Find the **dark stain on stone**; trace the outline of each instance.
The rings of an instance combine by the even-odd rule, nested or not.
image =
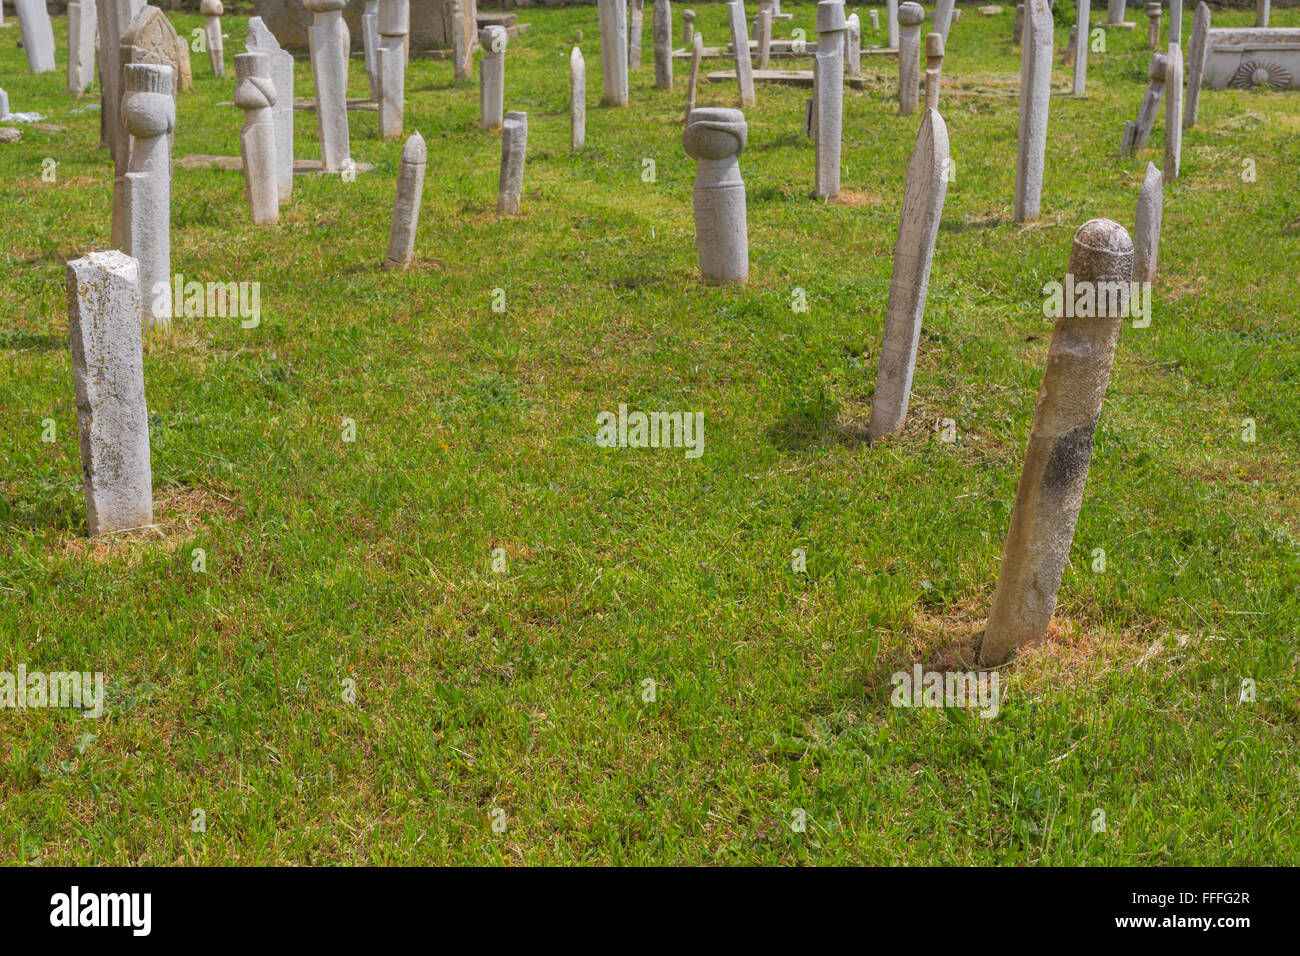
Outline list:
[[[1044,485],[1048,490],[1057,493],[1072,485],[1080,475],[1085,475],[1090,463],[1097,420],[1095,419],[1072,430],[1056,442],[1051,450],[1044,473]]]

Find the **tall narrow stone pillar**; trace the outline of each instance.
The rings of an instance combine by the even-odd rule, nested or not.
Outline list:
[[[937,110],[926,110],[909,160],[875,390],[868,429],[868,438],[872,443],[900,429],[906,420],[936,238],[946,197],[949,144],[946,125]]]
[[[769,68],[773,19],[772,0],[760,0],[759,9],[756,21],[756,40],[757,68],[763,70]]]
[[[147,526],[153,523],[148,415],[145,399],[142,342],[139,320],[143,302],[137,261],[120,251],[95,252],[66,264],[66,289],[72,362],[88,532],[92,536]]]
[[[1160,50],[1160,24],[1162,9],[1161,3],[1149,3],[1145,6],[1148,17],[1148,46],[1150,50]]]
[[[1152,57],[1148,70],[1149,83],[1142,100],[1136,122],[1127,122],[1121,152],[1126,156],[1144,147],[1154,126],[1155,121],[1158,115],[1168,73],[1167,66],[1168,62],[1166,54],[1155,53]]]
[[[51,20],[45,0],[12,0],[18,17],[24,49],[30,71],[35,74],[53,71],[56,67],[55,56],[55,45]]]
[[[735,58],[736,72],[742,110],[755,106],[756,102],[751,60],[749,52],[748,37],[745,27],[745,14],[742,0],[729,0],[727,5],[730,30]]]
[[[933,32],[938,32],[946,43],[953,18],[955,0],[936,0],[933,22]]]
[[[96,0],[99,40],[99,70],[101,99],[100,122],[100,146],[108,148],[113,159],[117,160],[120,124],[119,111],[122,94],[121,75],[120,41],[136,15],[144,6],[144,0]]]
[[[1073,95],[1080,97],[1086,96],[1086,89],[1089,43],[1090,7],[1092,0],[1077,0],[1077,25],[1078,31],[1073,53]]]
[[[402,132],[404,117],[404,92],[406,57],[406,42],[409,18],[409,0],[378,0],[378,20],[379,44],[377,52],[377,70],[379,78],[379,94],[378,113],[380,138],[388,140],[399,138]]]
[[[380,88],[378,58],[379,39],[378,22],[378,0],[365,0],[361,21],[364,60],[370,94],[370,98],[377,103],[380,98]],[[453,47],[456,38],[453,34]]]
[[[920,50],[920,32],[924,11],[919,3],[905,2],[900,7],[898,16],[900,27],[899,52],[899,115],[905,116],[915,112],[919,96]]]
[[[1025,34],[1022,51],[1015,214],[1016,223],[1039,218],[1044,169],[1050,95],[1053,37],[1053,16],[1047,0],[1029,0],[1026,11]]]
[[[457,83],[466,80],[470,76],[472,59],[472,43],[467,42],[467,36],[464,28],[465,16],[464,12],[466,0],[451,0],[453,72],[453,81]]]
[[[861,73],[861,31],[860,20],[856,12],[847,18],[848,41],[847,54],[845,65],[845,72],[847,77],[859,77]]]
[[[703,43],[702,34],[696,32],[692,39],[692,47],[691,62],[688,79],[687,100],[684,122],[689,121],[690,114],[695,108],[699,75],[703,54]]]
[[[941,73],[945,49],[943,36],[935,31],[926,36],[926,62],[925,75],[926,109],[938,111],[941,87]]]
[[[644,0],[627,0],[628,46],[628,65],[630,71],[640,68],[642,46],[644,7]]]
[[[480,62],[480,87],[481,127],[484,131],[499,128],[503,125],[504,109],[504,56],[508,41],[507,31],[502,26],[490,25],[482,30],[479,35],[480,43],[485,52]]]
[[[1181,46],[1182,32],[1181,26],[1182,14],[1182,0],[1167,0],[1169,7],[1169,25],[1168,42]]]
[[[747,137],[747,128],[742,111],[722,108],[697,108],[689,115],[682,139],[684,150],[698,162],[694,188],[694,214],[699,265],[703,281],[712,284],[744,282],[748,275],[748,250],[745,189],[738,162]]]
[[[1178,178],[1181,160],[1181,142],[1183,123],[1182,111],[1183,101],[1183,57],[1181,47],[1177,42],[1172,41],[1168,44],[1165,113],[1165,151],[1163,173],[1164,182],[1169,185]]]
[[[224,9],[221,0],[201,0],[200,12],[205,18],[204,31],[212,74],[217,77],[224,77],[224,55],[221,19]]]
[[[1143,183],[1140,190],[1137,205],[1133,237],[1134,248],[1133,281],[1140,283],[1154,282],[1157,273],[1159,241],[1163,204],[1163,176],[1153,163],[1148,163]]]
[[[240,138],[246,196],[254,224],[262,225],[273,224],[279,220],[276,151],[276,134],[272,108],[278,99],[271,77],[269,60],[266,54],[257,51],[235,55],[236,83],[233,98],[235,106],[244,111],[245,116]]]
[[[1022,44],[1024,33],[1024,15],[1025,9],[1024,4],[1018,4],[1016,8],[1013,24],[1013,44]]]
[[[267,57],[273,86],[276,92],[276,99],[271,111],[275,132],[275,152],[278,201],[282,204],[288,201],[292,195],[294,152],[294,57],[289,53],[281,49],[275,37],[260,17],[251,17],[248,22],[246,51],[262,53]]]
[[[497,212],[508,216],[520,212],[521,197],[526,158],[527,134],[527,114],[523,112],[511,112],[506,115],[503,122],[502,153],[499,181]]]
[[[687,9],[683,11],[683,47],[688,49],[692,46],[694,34],[694,30],[695,10]]]
[[[384,267],[388,269],[407,269],[412,262],[427,162],[426,144],[419,132],[415,132],[407,139],[402,152],[390,232],[390,239]]]
[[[585,144],[586,94],[586,79],[585,62],[579,48],[574,46],[570,56],[570,111],[571,151],[581,150]]]
[[[1085,316],[1075,316],[1074,301],[1067,302],[1054,328],[1000,570],[979,654],[982,665],[1002,664],[1012,652],[1046,638],[1069,555],[1089,469],[1094,440],[1122,322],[1127,312],[1134,249],[1129,235],[1117,222],[1096,218],[1082,225],[1075,235],[1065,284],[1074,288],[1112,289],[1114,294],[1099,294]]]
[[[597,0],[600,32],[603,88],[602,101],[607,105],[615,107],[626,107],[630,105],[628,75],[626,9],[622,0]]]
[[[1270,0],[1256,0],[1256,27],[1265,28],[1269,26],[1270,14]]]
[[[886,0],[886,4],[888,39],[888,47],[896,50],[900,44],[900,26],[898,17],[899,5],[899,0]]]
[[[73,0],[67,5],[68,29],[68,93],[79,96],[90,87],[95,77],[97,15],[95,0]]]
[[[126,171],[116,184],[121,196],[123,250],[137,260],[142,293],[141,326],[149,330],[168,331],[172,319],[170,254],[171,134],[175,125],[175,104],[172,94],[173,72],[171,66],[131,63],[124,67],[125,90],[122,101],[122,121],[134,144]]]
[[[350,159],[350,146],[347,109],[347,60],[349,45],[348,31],[341,14],[347,0],[303,0],[305,7],[314,13],[314,21],[309,31],[312,39],[311,62],[315,92],[317,120],[322,153],[322,169],[326,172],[341,172]]]
[[[1194,12],[1187,50],[1187,82],[1184,107],[1183,126],[1184,130],[1193,128],[1198,121],[1199,95],[1208,43],[1208,33],[1210,26],[1210,10],[1205,2],[1200,2]]]
[[[673,82],[672,17],[670,0],[654,0],[653,13],[653,33],[655,76],[655,86],[659,89],[672,89]]]
[[[819,37],[815,63],[816,130],[815,135],[815,196],[834,200],[840,193],[842,133],[843,68],[843,40],[847,25],[841,0],[819,0],[815,25]]]

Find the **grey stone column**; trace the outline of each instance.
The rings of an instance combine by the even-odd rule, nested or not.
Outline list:
[[[479,35],[480,44],[485,52],[480,62],[480,87],[481,129],[486,130],[501,128],[504,117],[504,57],[508,41],[507,31],[503,27],[491,25],[482,30]]]
[[[744,282],[748,275],[748,250],[745,187],[739,168],[738,157],[745,145],[747,127],[741,110],[719,108],[697,108],[689,115],[682,139],[684,150],[698,163],[693,198],[698,260],[702,278],[709,284]]]
[[[288,201],[292,195],[294,155],[294,60],[292,54],[282,50],[276,39],[259,16],[248,20],[246,51],[262,53],[267,56],[273,86],[276,92],[276,100],[272,109],[275,138],[278,201],[282,204]]]
[[[653,29],[655,85],[658,89],[671,89],[673,84],[672,31],[672,17],[670,0],[654,0],[653,13]]]
[[[920,4],[906,1],[899,8],[898,19],[900,27],[899,52],[899,115],[906,116],[914,112],[917,106],[919,94],[920,52],[921,37],[920,33],[924,12]]]
[[[327,172],[341,172],[350,159],[350,148],[347,107],[347,75],[348,33],[341,12],[347,0],[304,0],[305,7],[314,13],[314,21],[310,29],[312,40],[311,62],[315,93],[317,120],[322,153],[322,169]]]
[[[630,106],[628,74],[626,9],[622,0],[597,0],[601,40],[601,54],[603,85],[602,100],[607,106],[624,107]]]
[[[579,48],[574,46],[570,56],[570,113],[571,151],[577,151],[585,146],[586,91],[586,77],[585,62]]]
[[[204,31],[212,74],[217,77],[224,77],[224,55],[221,19],[224,9],[221,0],[201,0],[200,12],[205,18]]]
[[[272,108],[278,99],[271,79],[269,57],[261,52],[248,52],[234,56],[236,82],[233,98],[235,106],[245,112],[240,138],[246,196],[254,223],[260,225],[278,222],[278,184],[276,154],[276,134]]]
[[[818,4],[816,18],[818,45],[815,61],[816,130],[815,135],[815,173],[814,194],[819,197],[833,199],[839,196],[840,184],[842,140],[843,68],[843,40],[847,26],[844,16],[844,9],[839,0],[822,0]]]
[[[522,188],[526,158],[527,136],[527,114],[523,112],[511,112],[506,115],[503,123],[502,154],[499,183],[497,211],[501,214],[512,215],[520,211]]]
[[[1025,36],[1022,49],[1015,214],[1016,223],[1034,220],[1039,217],[1045,162],[1045,156],[1050,99],[1053,38],[1053,17],[1047,0],[1029,0],[1026,11]]]
[[[1133,236],[1134,250],[1133,282],[1149,283],[1154,281],[1157,273],[1159,240],[1163,205],[1163,176],[1153,163],[1148,163],[1143,183],[1138,198]]]
[[[390,238],[384,268],[389,269],[407,269],[412,262],[427,162],[426,144],[420,133],[415,132],[407,139],[402,152],[390,231]]]
[[[122,121],[134,144],[127,169],[116,185],[115,208],[120,195],[123,249],[137,261],[142,294],[141,326],[147,330],[168,331],[172,319],[170,251],[171,152],[169,135],[175,127],[175,102],[172,96],[173,71],[170,66],[132,63],[124,66],[125,90],[122,102]]]
[[[409,0],[378,0],[377,27],[379,38],[376,60],[379,83],[378,121],[380,137],[387,140],[398,138],[402,133],[404,118],[404,93],[406,58],[406,46],[409,18]]]

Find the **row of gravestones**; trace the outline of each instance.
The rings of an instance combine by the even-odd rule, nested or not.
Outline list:
[[[68,304],[89,529],[94,534],[152,523],[152,498],[140,331],[171,315],[170,308],[145,301],[142,291],[169,287],[170,136],[176,123],[172,65],[139,61],[123,46],[121,123],[126,135],[114,156],[123,166],[114,197],[114,244],[126,252],[93,253],[67,265]],[[1087,316],[1065,312],[1056,324],[981,654],[986,663],[999,663],[1014,649],[1046,635],[1081,503],[1098,418],[1132,281],[1149,282],[1154,275],[1160,216],[1161,174],[1150,165],[1139,199],[1137,249],[1123,226],[1108,220],[1090,220],[1077,231],[1067,272],[1069,282],[1116,290]],[[949,155],[947,127],[937,108],[943,34],[935,32],[927,41],[926,107],[908,167],[868,436],[874,442],[899,430],[906,419],[934,248],[946,194]],[[748,132],[741,109],[698,108],[690,110],[681,141],[698,164],[694,193],[697,249],[702,277],[709,282],[743,281],[749,273],[745,189],[738,162]],[[286,57],[260,21],[253,18],[246,53],[236,56],[235,102],[246,114],[240,142],[254,222],[273,221],[277,202],[291,183],[277,158],[276,87],[270,62]],[[1017,221],[1037,217],[1044,163],[1052,39],[1051,14],[1045,0],[1034,0],[1025,19],[1016,197]],[[819,194],[837,187],[845,23],[842,0],[822,0],[817,10],[816,125]],[[505,214],[518,211],[527,136],[526,114],[503,113],[505,30],[490,26],[479,35],[485,52],[480,80],[481,126],[504,129],[498,209]],[[386,266],[402,267],[412,259],[426,160],[424,143],[417,132],[403,150]],[[333,45],[339,0],[310,0],[319,6],[312,60],[323,149],[329,164],[326,125],[341,115],[346,158],[346,103],[328,102],[321,90],[337,90],[345,62]],[[602,40],[617,53],[605,58],[607,100],[617,105],[627,98],[622,3],[602,3]],[[577,49],[570,57],[574,146],[585,138],[585,70]],[[656,0],[656,63],[671,62],[671,17],[667,0]],[[732,0],[730,15],[735,50],[749,50],[740,0]],[[392,58],[402,64],[401,32],[378,24]],[[920,27],[919,6],[906,2],[897,11],[902,27]],[[919,79],[900,81],[900,104]]]

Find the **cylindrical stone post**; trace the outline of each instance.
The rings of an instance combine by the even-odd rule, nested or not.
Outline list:
[[[1046,0],[1030,0],[1026,14],[1020,85],[1017,173],[1014,219],[1017,223],[1037,219],[1040,213],[1041,195],[1044,175],[1048,117],[1050,103],[1053,35],[1053,14]]]
[[[387,254],[384,269],[405,269],[410,266],[413,256],[427,162],[426,144],[419,132],[414,132],[407,140],[402,151]]]
[[[818,44],[815,62],[815,173],[814,196],[833,199],[838,197],[840,190],[842,135],[843,73],[843,40],[847,26],[841,0],[819,0],[815,24],[818,36]]]
[[[1256,27],[1265,28],[1269,26],[1271,0],[1256,0]]]
[[[480,89],[481,127],[484,131],[499,128],[503,125],[504,109],[504,56],[508,41],[507,31],[499,25],[490,25],[480,32],[479,39],[485,54],[480,62]]]
[[[653,13],[653,31],[655,82],[656,88],[672,90],[673,83],[672,18],[670,0],[654,0]]]
[[[1187,50],[1187,83],[1184,106],[1183,125],[1184,130],[1193,128],[1197,124],[1199,108],[1199,95],[1208,43],[1208,33],[1210,26],[1210,11],[1205,2],[1199,2],[1194,12]]]
[[[1183,58],[1181,46],[1172,40],[1168,45],[1165,102],[1165,150],[1163,171],[1164,183],[1171,184],[1178,178],[1181,160],[1181,143],[1183,124]]]
[[[869,17],[872,31],[878,33],[880,29],[879,22],[879,16],[878,11],[873,7],[869,12]]]
[[[1169,7],[1168,11],[1169,17],[1169,24],[1168,43],[1177,44],[1181,47],[1181,36],[1182,0],[1168,0]]]
[[[312,39],[311,62],[315,93],[317,121],[322,154],[322,170],[326,172],[341,172],[350,160],[350,148],[347,107],[347,79],[348,33],[341,12],[348,0],[303,0],[304,6],[314,14],[314,22],[309,29]]]
[[[1090,10],[1091,0],[1077,0],[1077,28],[1075,45],[1073,51],[1073,76],[1072,91],[1074,96],[1081,97],[1086,96],[1087,67],[1088,63]]]
[[[65,276],[71,351],[88,532],[91,536],[152,525],[153,521],[148,413],[145,401],[142,340],[139,323],[142,301],[138,263],[131,257],[119,251],[97,252],[67,263]]]
[[[276,157],[276,134],[272,109],[278,97],[271,78],[269,58],[264,53],[250,52],[234,56],[236,82],[233,98],[235,106],[246,112],[240,138],[246,196],[254,223],[260,225],[278,222],[278,179]]]
[[[1123,24],[1127,0],[1108,0],[1108,15],[1107,24],[1110,26],[1119,26]]]
[[[467,42],[467,36],[464,26],[464,5],[470,0],[451,0],[452,36],[451,40],[453,64],[453,82],[458,83],[469,78],[472,59],[472,44]]]
[[[911,115],[917,107],[919,96],[921,25],[925,12],[919,3],[905,2],[899,7],[898,20],[900,27],[899,50],[899,116]]]
[[[936,0],[933,18],[933,32],[938,32],[946,43],[953,18],[955,4],[955,0]]]
[[[1133,262],[1133,243],[1124,228],[1111,220],[1093,219],[1081,226],[1075,234],[1065,286],[1067,291],[1061,316],[1056,321],[1040,389],[1000,570],[979,655],[984,666],[1002,664],[1013,651],[1046,639],[1063,573],[1066,568],[1089,469],[1095,435],[1123,319],[1127,313]],[[1067,293],[1090,287],[1095,294],[1095,308],[1076,318],[1075,300]]]
[[[703,39],[701,33],[695,33],[692,39],[691,63],[688,78],[687,101],[685,115],[683,122],[689,121],[690,114],[695,108],[699,74],[703,56]]]
[[[502,153],[499,182],[497,210],[499,214],[509,215],[518,214],[520,207],[526,157],[527,135],[527,114],[523,112],[511,112],[506,115],[503,122]]]
[[[1160,23],[1162,8],[1160,3],[1149,3],[1145,6],[1148,17],[1148,41],[1149,49],[1156,50],[1160,48]]]
[[[204,32],[208,51],[210,67],[213,75],[217,77],[224,77],[224,58],[221,18],[224,9],[221,0],[201,0],[200,12],[205,18]]]
[[[173,72],[171,66],[131,63],[124,67],[125,88],[121,114],[126,131],[135,139],[127,170],[120,181],[123,201],[122,235],[125,252],[137,260],[142,294],[141,326],[147,330],[167,331],[172,319],[170,254],[171,134],[175,125],[175,102],[172,94]]]
[[[747,127],[741,110],[719,108],[697,108],[690,113],[682,139],[684,150],[698,162],[694,188],[694,214],[699,265],[703,281],[712,284],[744,282],[748,275],[748,250],[745,189],[738,162],[746,141]]]
[[[246,45],[248,51],[264,53],[267,57],[276,99],[272,111],[276,142],[275,146],[278,200],[282,204],[288,202],[292,195],[294,152],[294,62],[292,54],[282,49],[269,29],[260,17],[251,17],[248,22]]]
[[[925,52],[926,56],[925,81],[926,109],[938,110],[941,87],[942,65],[945,51],[943,36],[937,32],[932,32],[926,36]]]
[[[693,42],[694,30],[695,11],[689,9],[683,10],[683,48],[690,48]]]
[[[601,45],[601,59],[603,84],[602,103],[614,107],[626,107],[630,105],[629,93],[627,47],[627,12],[623,0],[597,0]]]
[[[899,0],[886,0],[887,27],[888,33],[888,47],[896,50],[900,44],[900,26],[898,16]]]
[[[627,0],[628,46],[628,70],[634,70],[640,68],[643,36],[644,0]]]
[[[570,108],[571,150],[576,151],[582,148],[585,144],[586,90],[586,81],[585,62],[579,48],[575,46],[571,51],[570,62]]]
[[[379,0],[377,26],[379,37],[377,56],[377,70],[379,81],[378,123],[380,137],[387,140],[396,139],[401,135],[404,121],[404,92],[406,57],[406,42],[409,18],[409,0]]]

